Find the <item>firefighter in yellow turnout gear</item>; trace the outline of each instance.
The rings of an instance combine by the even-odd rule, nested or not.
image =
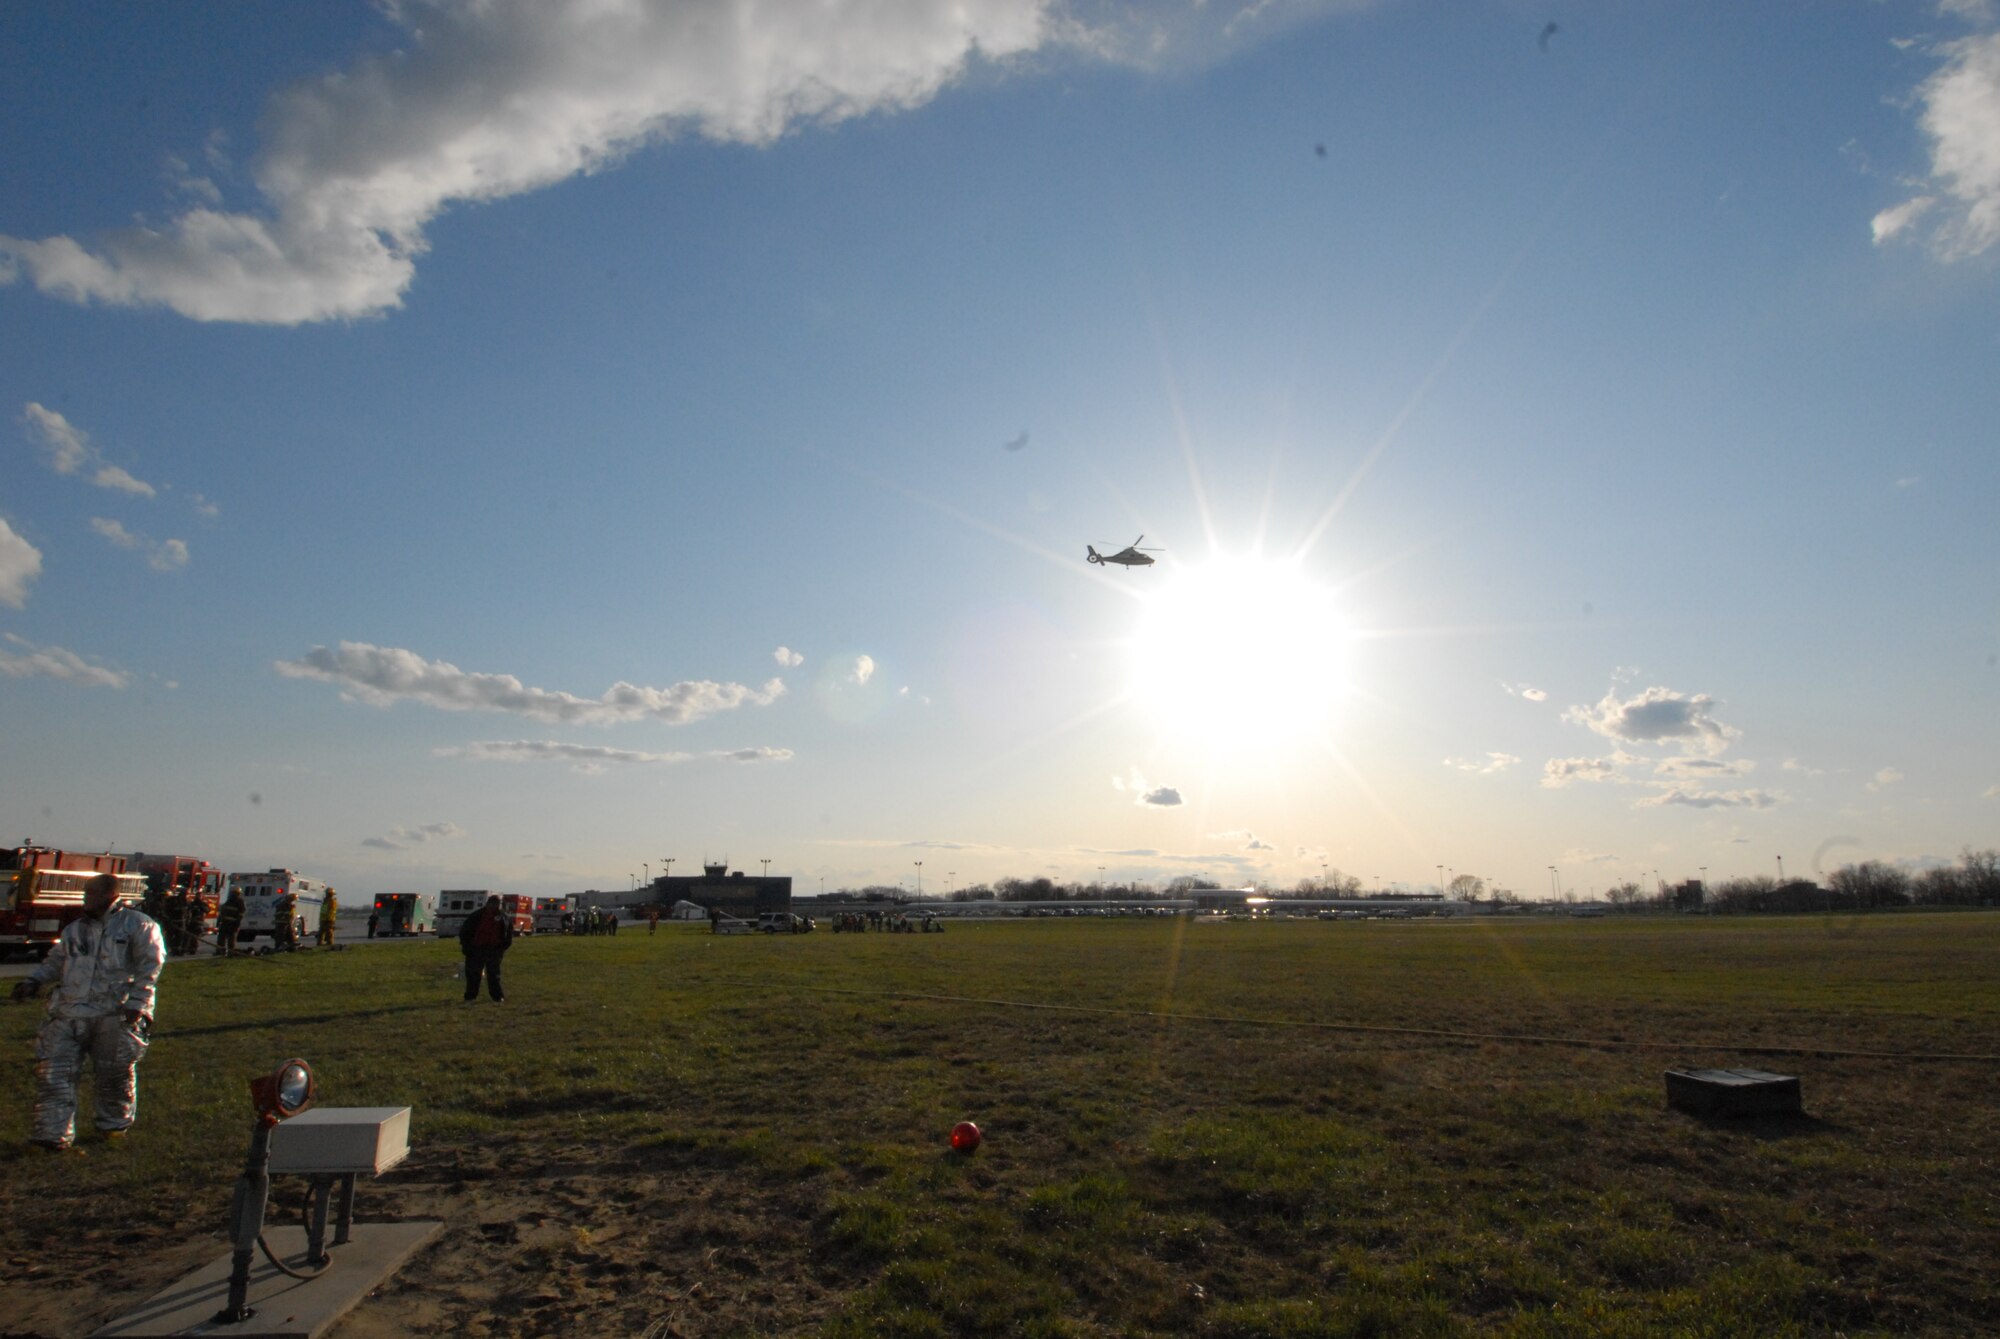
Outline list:
[[[321,908],[318,922],[316,943],[320,947],[332,947],[334,943],[336,916],[338,911],[337,897],[334,890],[328,887]]]

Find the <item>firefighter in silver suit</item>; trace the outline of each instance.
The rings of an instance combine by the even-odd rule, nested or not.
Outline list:
[[[147,1049],[158,978],[167,956],[160,925],[135,907],[113,907],[118,888],[111,874],[99,874],[85,886],[83,917],[64,928],[48,957],[13,989],[14,999],[34,998],[44,984],[55,982],[45,1021],[36,1038],[36,1099],[31,1143],[58,1153],[70,1146],[77,1101],[77,1088],[86,1055],[93,1070],[94,1124],[107,1140],[121,1139],[136,1117],[136,1065]]]

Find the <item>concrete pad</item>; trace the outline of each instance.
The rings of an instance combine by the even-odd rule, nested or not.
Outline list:
[[[276,1270],[259,1250],[253,1256],[246,1302],[255,1313],[245,1321],[221,1325],[213,1319],[228,1303],[232,1255],[228,1253],[104,1328],[95,1331],[91,1339],[200,1335],[228,1336],[232,1339],[316,1339],[443,1230],[441,1221],[353,1224],[349,1242],[328,1249],[332,1262],[323,1274],[308,1280],[293,1279]],[[278,1257],[296,1269],[307,1245],[304,1226],[267,1227],[264,1235]]]

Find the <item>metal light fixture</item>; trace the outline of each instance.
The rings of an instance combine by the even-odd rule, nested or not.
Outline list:
[[[232,1263],[227,1306],[212,1319],[215,1324],[239,1324],[255,1313],[246,1303],[253,1250],[260,1244],[269,1190],[270,1143],[272,1132],[280,1123],[310,1108],[317,1091],[309,1064],[295,1057],[249,1083],[256,1119],[245,1169],[236,1184],[230,1215]],[[272,1257],[272,1262],[287,1274],[294,1272]]]

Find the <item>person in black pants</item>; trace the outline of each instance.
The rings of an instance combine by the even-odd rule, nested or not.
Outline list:
[[[465,1003],[476,1001],[482,973],[485,978],[490,996],[494,1002],[503,1002],[505,997],[501,976],[502,957],[513,940],[513,928],[508,918],[502,913],[499,896],[491,894],[483,907],[465,920],[458,934],[464,959]]]

